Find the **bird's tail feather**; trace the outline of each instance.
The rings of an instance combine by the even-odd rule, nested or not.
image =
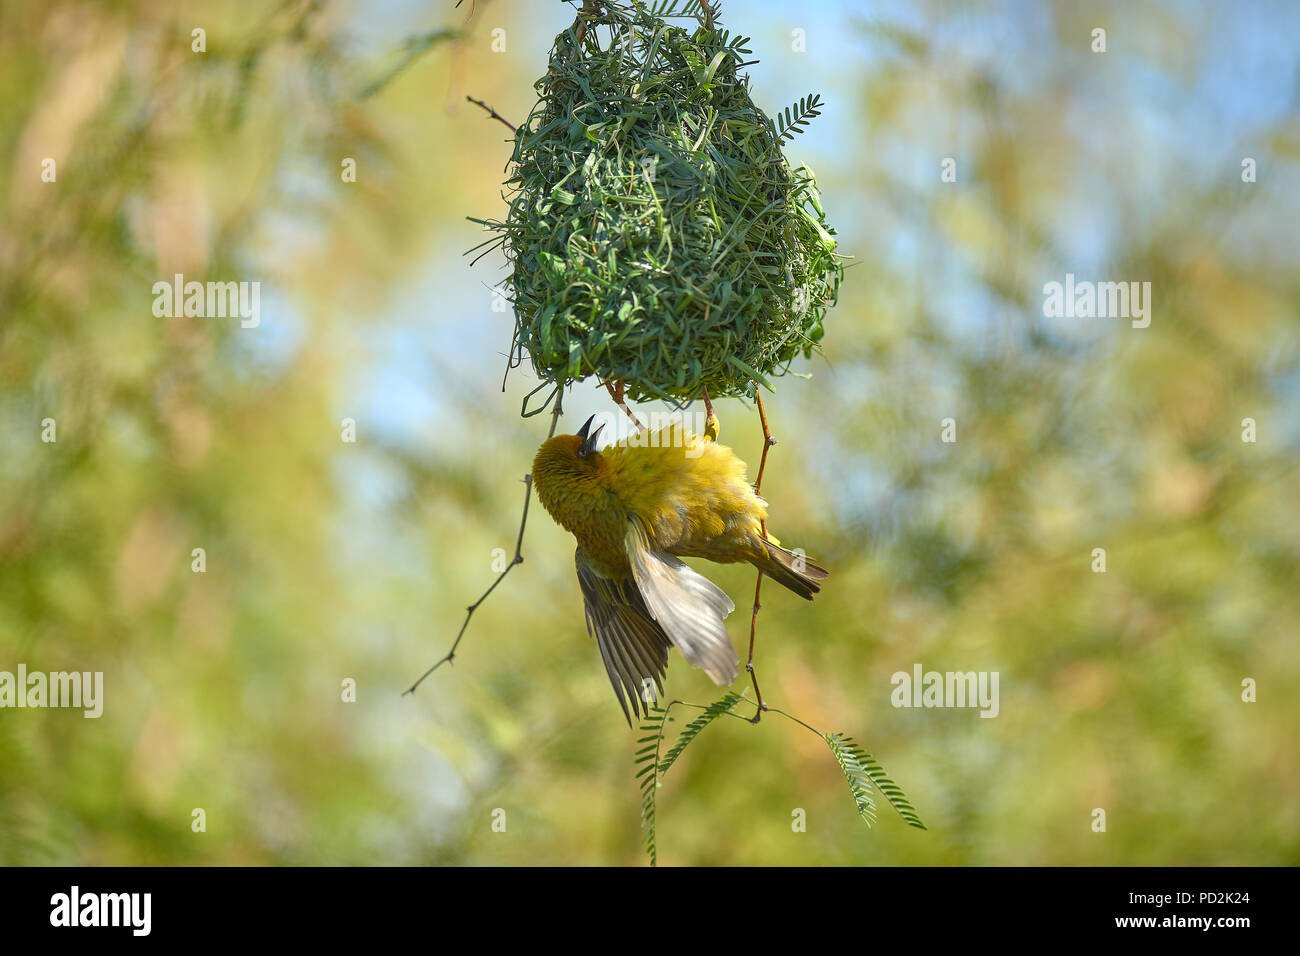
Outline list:
[[[829,572],[813,562],[804,554],[792,552],[768,540],[760,543],[767,556],[760,552],[760,557],[753,561],[754,565],[766,575],[800,596],[811,601],[814,595],[820,591],[820,582],[829,577]]]

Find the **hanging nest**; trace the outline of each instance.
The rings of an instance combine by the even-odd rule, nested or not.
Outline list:
[[[747,39],[702,26],[691,33],[662,19],[680,17],[676,2],[656,2],[656,16],[639,0],[585,6],[574,26],[555,39],[546,76],[534,84],[540,99],[516,136],[507,185],[510,208],[505,222],[477,220],[495,231],[513,269],[509,281],[516,320],[512,352],[525,347],[540,378],[554,382],[597,376],[609,382],[624,381],[631,399],[694,400],[705,386],[714,397],[736,396],[786,371],[795,356],[808,356],[822,337],[825,312],[837,298],[843,267],[810,170],[790,167],[781,146],[819,112],[820,98],[809,95],[772,121],[750,98]],[[686,0],[686,9],[699,11],[697,0]]]

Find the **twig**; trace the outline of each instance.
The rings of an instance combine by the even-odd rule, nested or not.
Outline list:
[[[522,545],[528,514],[533,482],[532,474],[527,474],[523,480],[526,488],[524,505],[513,559],[480,598],[467,608],[467,613],[450,651],[427,670],[401,696],[413,694],[420,684],[443,664],[452,662],[459,644],[465,633],[473,614],[504,579],[515,566],[523,562]],[[563,382],[557,390],[548,439],[554,436],[562,410]]]
[[[587,27],[587,20],[582,17],[583,13],[590,11],[597,16],[600,13],[598,0],[584,0],[583,6],[578,15],[580,22],[576,33],[575,56],[578,55],[578,49],[584,40]]]
[[[760,391],[756,383],[755,396],[764,438],[764,444],[758,474],[754,488],[756,494],[761,494],[761,484],[770,447],[777,444],[777,440],[773,438],[770,432]],[[765,520],[761,522],[764,536],[766,538]]]
[[[614,385],[604,379],[600,379],[612,399],[622,410],[638,431],[644,430],[644,426],[626,404],[624,398],[624,381],[620,380]]]
[[[782,716],[814,733],[825,740],[826,734],[799,718],[778,708],[764,705],[764,710]],[[668,706],[680,705],[698,710],[707,710],[709,705],[703,705],[675,698]],[[725,711],[721,716],[728,716],[752,723],[753,721],[731,711]],[[746,700],[742,693],[737,703]],[[665,714],[668,708],[664,708]]]
[[[714,30],[713,13],[709,0],[700,0],[700,4],[705,14],[705,24],[707,30]]]
[[[761,718],[762,712],[768,709],[759,689],[754,662],[757,620],[761,605],[760,601],[763,573],[761,569],[757,574],[752,614],[748,660],[746,668],[750,675],[757,699],[757,710],[750,723],[757,724]],[[755,495],[761,494],[761,487],[769,450],[776,442],[770,432],[762,400],[760,387],[756,384],[755,393],[764,439],[764,443],[757,477],[754,487]],[[766,522],[764,518],[760,522],[761,535],[767,540]]]
[[[487,111],[491,118],[495,119],[503,124],[513,132],[517,132],[517,127],[509,122],[483,101],[479,100],[467,95],[466,100],[475,104]]]

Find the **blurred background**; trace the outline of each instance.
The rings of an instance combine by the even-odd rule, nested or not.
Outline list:
[[[506,273],[497,253],[473,266],[463,253],[486,237],[467,217],[500,217],[508,131],[464,99],[470,94],[522,123],[553,38],[574,20],[569,4],[517,0],[318,2],[8,0],[0,9],[0,669],[103,671],[104,716],[69,710],[0,710],[0,863],[20,864],[643,864],[633,742],[584,625],[570,538],[534,507],[520,565],[475,616],[457,657],[408,698],[400,692],[448,648],[467,606],[493,579],[494,548],[513,554],[525,475],[550,419],[519,417],[531,370],[505,371],[513,320],[493,291]],[[722,25],[754,38],[753,97],[771,113],[812,91],[828,106],[787,152],[815,169],[851,267],[819,355],[766,401],[776,438],[764,482],[775,532],[834,571],[814,606],[768,585],[759,627],[758,670],[768,700],[819,728],[853,735],[906,791],[930,830],[911,830],[887,809],[866,829],[823,742],[791,722],[720,720],[693,744],[659,791],[659,861],[666,864],[1300,864],[1300,588],[1300,327],[1295,225],[1300,219],[1299,8],[1290,3],[727,0]],[[1043,285],[1066,277],[1152,283],[1152,323],[1043,317]],[[999,672],[1001,713],[891,707],[891,674],[913,669]],[[188,279],[261,282],[261,322],[154,316],[152,285],[179,272]],[[720,402],[724,440],[756,468],[761,434],[752,406]],[[730,630],[743,653],[753,579],[748,569],[709,567],[738,605]],[[720,692],[673,654],[668,694],[706,704]],[[592,380],[568,393],[562,431],[612,406]],[[955,419],[957,442],[941,442],[942,419]]]

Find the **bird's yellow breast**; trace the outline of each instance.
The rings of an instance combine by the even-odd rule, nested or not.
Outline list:
[[[656,549],[682,556],[695,556],[721,562],[748,560],[760,533],[760,521],[766,517],[765,505],[746,481],[744,463],[726,446],[685,434],[678,424],[656,432],[642,431],[604,450],[582,457],[576,453],[582,441],[577,436],[558,436],[545,442],[535,461],[533,474],[539,499],[554,519],[573,534],[594,565],[606,576],[618,578],[630,573],[624,540],[633,520],[640,520]]]

